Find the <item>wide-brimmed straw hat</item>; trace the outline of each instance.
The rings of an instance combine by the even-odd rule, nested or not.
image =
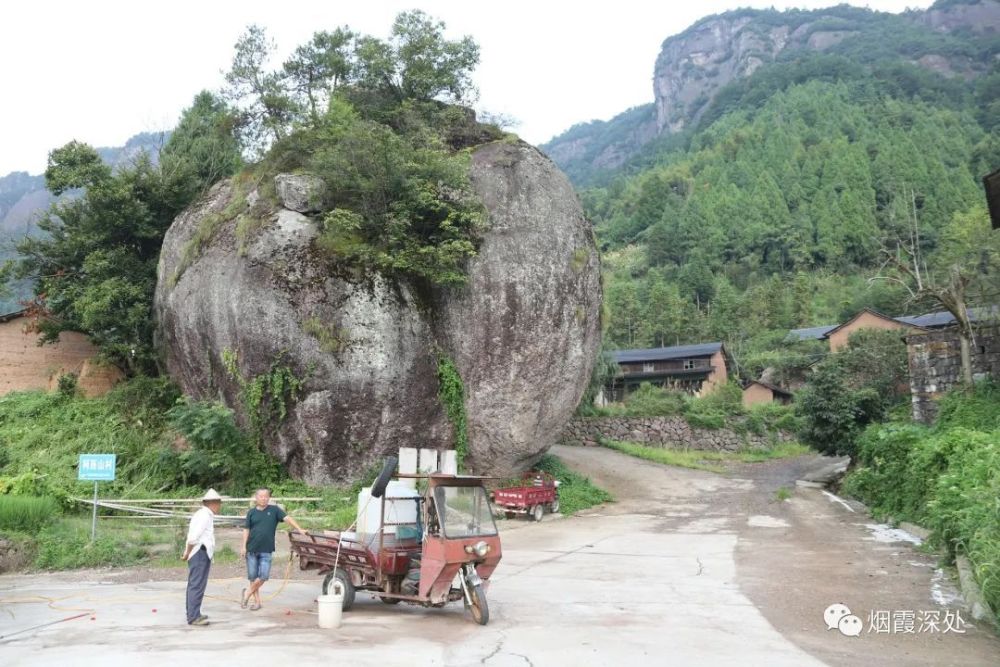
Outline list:
[[[214,489],[210,488],[205,494],[202,499],[203,502],[207,501],[218,500],[222,501],[222,497]]]

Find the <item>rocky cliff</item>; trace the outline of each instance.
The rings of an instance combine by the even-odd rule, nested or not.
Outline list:
[[[844,5],[815,11],[738,10],[704,18],[686,30],[664,41],[653,71],[654,114],[639,120],[629,111],[609,121],[576,126],[541,147],[578,183],[586,183],[594,174],[619,167],[653,139],[695,126],[723,88],[750,76],[769,63],[792,59],[804,53],[836,53],[863,64],[897,59],[947,76],[972,77],[987,69],[997,54],[985,43],[1000,31],[1000,0],[971,0],[964,2],[940,1],[926,11],[911,11],[894,15]],[[967,48],[979,41],[982,47]]]
[[[313,244],[318,232],[315,221],[299,211],[317,183],[284,179],[278,189],[283,202],[271,204],[257,189],[246,194],[232,181],[223,182],[173,223],[165,238],[159,264],[156,303],[158,334],[169,373],[190,396],[223,399],[247,424],[252,418],[241,399],[241,388],[285,365],[305,383],[283,418],[269,425],[268,447],[298,477],[314,482],[348,480],[400,446],[452,448],[455,431],[439,396],[438,371],[442,358],[454,365],[464,385],[468,440],[467,469],[503,474],[526,467],[556,440],[587,384],[600,339],[600,267],[590,228],[566,177],[537,150],[522,143],[498,142],[476,148],[471,158],[471,184],[488,211],[489,224],[477,256],[469,262],[465,287],[427,290],[381,276],[345,270],[318,254]],[[204,234],[227,210],[240,216]]]

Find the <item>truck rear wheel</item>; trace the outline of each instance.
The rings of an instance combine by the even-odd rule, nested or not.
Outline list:
[[[554,514],[559,512],[560,506],[559,500],[557,497],[550,505],[550,512]]]
[[[353,605],[355,598],[355,589],[349,575],[342,569],[338,569],[328,573],[324,579],[322,585],[322,592],[324,596],[332,593],[332,584],[335,579],[340,582],[343,588],[343,597],[342,610],[346,612],[350,610]]]

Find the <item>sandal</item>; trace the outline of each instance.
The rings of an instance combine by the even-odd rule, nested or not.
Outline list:
[[[250,608],[251,611],[256,611],[261,609],[262,605],[259,603],[254,603]]]
[[[247,609],[248,605],[249,599],[246,594],[247,589],[245,587],[241,592],[241,608]]]

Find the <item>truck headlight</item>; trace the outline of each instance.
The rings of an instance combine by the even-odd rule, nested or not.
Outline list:
[[[464,550],[470,554],[474,554],[481,558],[486,556],[490,549],[489,545],[485,541],[481,541],[474,545],[466,545]]]

